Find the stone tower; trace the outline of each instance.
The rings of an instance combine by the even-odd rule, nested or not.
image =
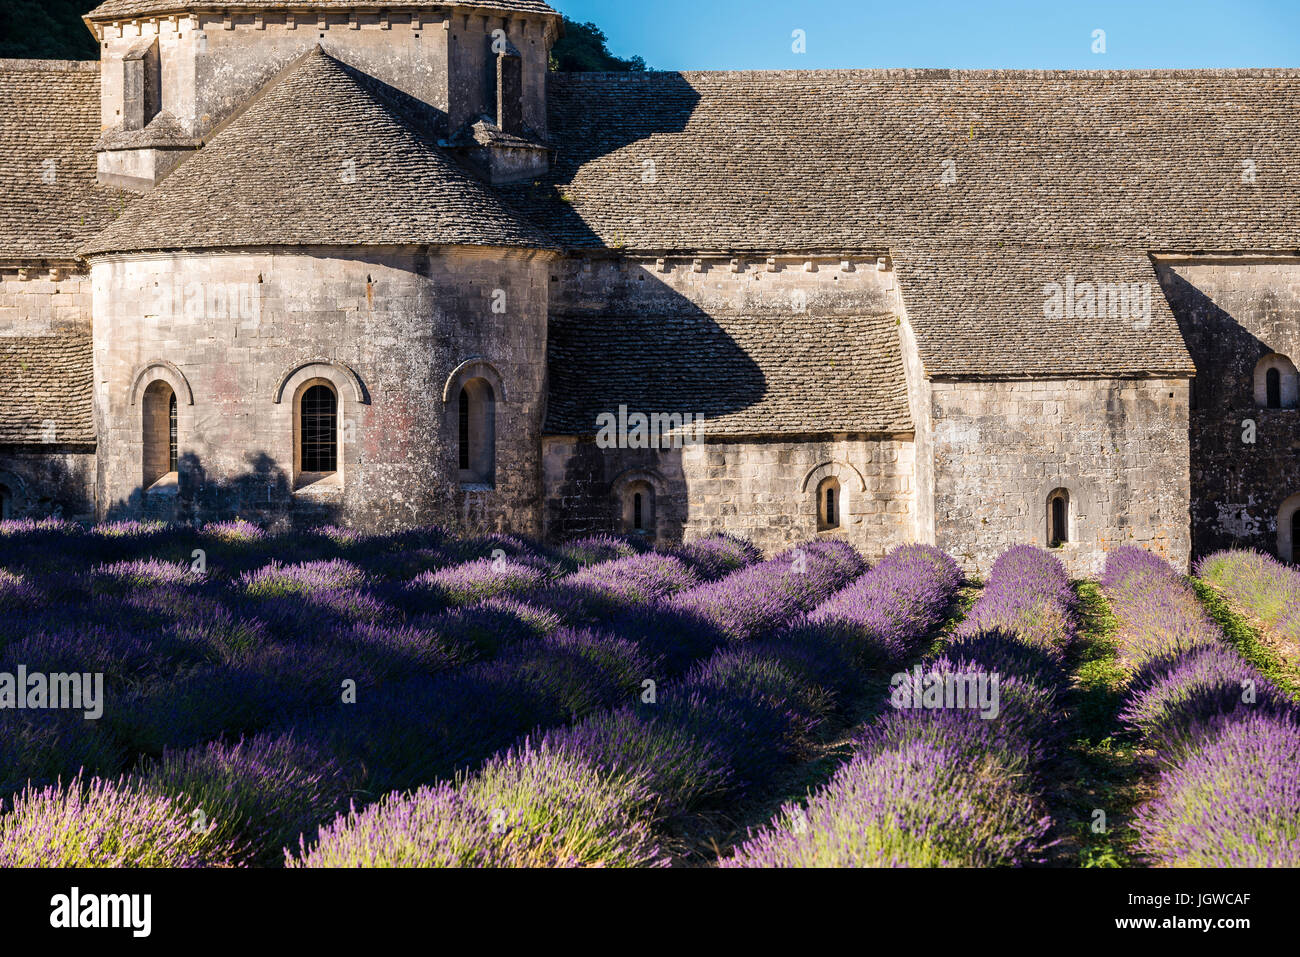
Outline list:
[[[236,13],[163,13],[155,0],[110,0],[87,18],[103,41],[103,122],[98,169],[101,180],[144,193],[84,249],[92,279],[99,514],[198,520],[244,515],[266,521],[362,523],[371,528],[428,522],[535,533],[541,528],[540,463],[551,243],[500,200],[488,185],[546,168],[545,80],[558,18],[530,0],[451,5],[410,2],[381,11],[337,2],[319,2],[310,15],[275,4],[242,4]]]
[[[102,137],[97,147],[100,182],[143,191],[155,185],[189,154],[206,142],[282,70],[315,44],[348,64],[441,112],[445,122],[444,135],[462,144],[501,178],[529,176],[546,166],[546,81],[549,53],[562,21],[543,3],[526,0],[444,3],[410,0],[383,5],[327,0],[288,5],[276,0],[242,0],[236,5],[196,3],[183,0],[108,0],[87,14],[86,22],[101,43]]]

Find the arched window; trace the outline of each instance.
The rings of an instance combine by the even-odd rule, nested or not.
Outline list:
[[[457,413],[458,431],[457,439],[458,465],[461,484],[493,486],[495,480],[495,393],[486,379],[476,378],[466,382],[459,392]]]
[[[1064,489],[1057,489],[1048,496],[1047,505],[1047,540],[1049,547],[1057,547],[1070,541],[1070,513],[1069,492]]]
[[[639,480],[628,483],[622,490],[622,532],[652,537],[656,534],[655,515],[655,500],[654,489],[650,482],[645,480]]]
[[[176,394],[166,381],[156,380],[147,387],[142,398],[142,488],[149,489],[160,483],[167,484],[176,477],[177,460]]]
[[[841,528],[843,512],[843,503],[841,491],[841,485],[838,479],[832,476],[824,479],[819,483],[817,491],[817,526],[819,531],[826,531]]]
[[[322,477],[337,473],[339,454],[338,427],[338,403],[337,394],[331,384],[317,381],[308,385],[301,395],[299,409],[298,472],[308,477]]]
[[[1300,378],[1295,367],[1287,356],[1274,353],[1260,359],[1255,369],[1254,384],[1254,399],[1257,407],[1272,409],[1295,409],[1300,395]]]

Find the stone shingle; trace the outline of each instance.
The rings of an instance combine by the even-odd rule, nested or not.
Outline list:
[[[91,339],[85,335],[0,337],[0,444],[90,445],[95,443],[91,398],[93,381]]]
[[[203,149],[85,246],[83,252],[273,245],[451,245],[545,247],[550,243],[537,229],[510,211],[490,189],[454,162],[438,145],[440,115],[412,98],[336,60],[316,47],[270,84]]]
[[[703,415],[706,435],[900,433],[912,431],[895,318],[890,317],[718,316],[695,314],[682,316],[552,317],[549,330],[550,396],[545,430],[550,434],[591,435],[597,431],[597,416],[626,404],[629,412]]]
[[[965,246],[943,244],[895,249],[894,256],[903,303],[915,331],[922,364],[928,376],[1057,377],[1189,375],[1195,370],[1149,256],[1141,250],[1081,248],[1042,248],[1005,245]],[[1063,308],[1065,291],[1075,283],[1090,283],[1094,296],[1100,284],[1126,284],[1131,291],[1136,285],[1144,305],[1149,294],[1149,313],[1133,299],[1126,314],[1121,299],[1112,307],[1108,290],[1098,315],[1081,315],[1081,309],[1047,315],[1046,304],[1058,285]],[[1079,303],[1084,287],[1076,286],[1074,299]]]
[[[97,62],[0,60],[0,259],[70,258],[81,243],[105,226],[126,203],[125,195],[96,184],[96,160],[93,148],[100,131],[100,74]]]
[[[560,145],[559,164],[548,180],[515,193],[559,239],[574,246],[625,245],[628,249],[738,251],[878,248],[939,240],[1054,245],[1106,245],[1146,249],[1296,249],[1300,240],[1300,70],[1088,71],[819,70],[815,71],[555,74],[550,79],[550,136]]]

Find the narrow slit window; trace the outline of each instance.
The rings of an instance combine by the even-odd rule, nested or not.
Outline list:
[[[1294,564],[1300,564],[1300,508],[1291,515],[1291,554],[1288,559]]]
[[[1281,409],[1281,375],[1278,368],[1269,368],[1266,373],[1266,404],[1269,409]]]
[[[471,456],[470,398],[466,389],[462,388],[459,394],[458,423],[458,445],[459,463],[458,467],[462,470],[470,470]]]
[[[169,404],[169,472],[178,472],[178,423],[177,400],[175,393],[172,393]]]
[[[634,514],[633,519],[633,528],[637,531],[644,531],[643,498],[641,493],[637,492],[634,496],[633,510]]]
[[[839,481],[833,477],[828,477],[818,485],[816,497],[814,503],[816,510],[817,527],[818,531],[831,531],[841,527],[841,520],[844,504]]]
[[[1050,494],[1047,502],[1047,538],[1049,547],[1057,547],[1068,542],[1070,534],[1070,499],[1068,491],[1064,489],[1059,489]]]

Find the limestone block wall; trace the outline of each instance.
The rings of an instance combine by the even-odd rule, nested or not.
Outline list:
[[[968,572],[984,576],[1000,553],[1015,544],[1049,545],[1048,498],[1057,489],[1066,489],[1069,497],[1069,540],[1057,552],[1074,576],[1094,576],[1101,571],[1107,551],[1123,544],[1141,544],[1185,570],[1190,556],[1188,406],[1188,380],[1098,380],[1029,381],[933,381],[931,388],[934,461],[936,544],[959,559]]]
[[[624,516],[623,492],[631,482],[646,481],[655,489],[656,538],[662,542],[689,540],[718,530],[743,535],[770,553],[818,536],[846,538],[870,556],[878,556],[898,543],[915,541],[917,505],[913,432],[874,432],[866,421],[853,433],[819,430],[824,420],[809,410],[808,391],[826,386],[816,367],[806,369],[807,383],[773,382],[766,367],[785,335],[823,337],[827,344],[826,362],[836,361],[835,317],[896,316],[898,307],[894,274],[878,256],[815,254],[737,258],[715,255],[569,257],[553,268],[552,316],[619,329],[621,317],[650,317],[668,331],[725,322],[738,336],[743,323],[774,329],[775,343],[754,342],[768,352],[716,360],[739,365],[755,362],[762,375],[737,389],[732,369],[713,369],[716,377],[681,388],[675,397],[670,386],[655,390],[668,406],[644,409],[627,397],[640,383],[617,382],[583,383],[601,395],[603,412],[616,413],[621,402],[644,414],[695,413],[704,399],[698,389],[712,389],[732,402],[713,402],[714,411],[703,419],[707,442],[675,449],[601,449],[589,433],[548,435],[544,450],[545,530],[552,539],[619,530]],[[844,520],[841,529],[819,533],[816,496],[819,480],[832,475],[842,483]],[[672,370],[653,369],[661,384],[687,366],[688,376],[708,367],[708,361],[693,362],[687,338]],[[601,348],[629,349],[636,344],[594,335]],[[882,361],[878,374],[901,378],[902,368]],[[749,349],[751,343],[736,341],[735,350]]]
[[[546,128],[545,77],[554,28],[546,18],[440,10],[384,10],[379,7],[354,11],[289,10],[205,12],[101,24],[102,123],[107,130],[121,123],[124,106],[123,57],[143,41],[156,40],[162,105],[190,135],[203,135],[224,120],[288,63],[318,43],[330,54],[442,111],[449,111],[454,126],[483,111],[488,104],[486,81],[492,31],[501,29],[523,57],[525,81],[524,121],[543,134]]]
[[[1291,559],[1289,517],[1300,503],[1300,480],[1295,465],[1300,456],[1300,408],[1264,409],[1256,387],[1256,367],[1263,358],[1278,353],[1300,363],[1300,257],[1236,257],[1163,259],[1157,265],[1159,277],[1196,365],[1195,400],[1191,416],[1191,500],[1195,554],[1201,555],[1226,547],[1257,548]],[[1293,383],[1282,381],[1284,399]]]
[[[93,518],[95,509],[95,455],[92,448],[33,447],[0,447],[0,491],[8,492],[10,517],[17,518],[29,517],[40,518],[54,516],[74,520],[87,520]]]
[[[777,439],[714,440],[677,449],[601,449],[591,440],[552,436],[544,441],[545,531],[552,540],[622,530],[620,485],[631,480],[646,480],[655,488],[655,538],[661,544],[692,540],[713,532],[725,532],[748,538],[769,554],[818,537],[846,539],[870,558],[877,558],[896,545],[915,540],[914,452],[911,437],[784,437]],[[818,532],[816,495],[819,479],[832,473],[841,481],[843,524],[839,530]]]
[[[540,530],[540,430],[544,396],[547,274],[544,256],[504,250],[411,248],[396,250],[286,250],[100,257],[91,264],[95,298],[94,353],[101,514],[144,514],[205,519],[244,515],[266,521],[334,521],[373,529],[434,522],[537,534]],[[455,371],[481,370],[486,364],[499,392],[495,406],[495,483],[462,488],[456,454]],[[338,396],[339,475],[307,486],[295,466],[295,397],[314,381],[330,382]],[[143,392],[155,378],[167,381],[178,394],[178,488],[143,490]]]
[[[25,337],[89,332],[92,312],[92,299],[89,272],[84,266],[69,264],[50,265],[32,263],[0,266],[0,336],[16,336]]]

